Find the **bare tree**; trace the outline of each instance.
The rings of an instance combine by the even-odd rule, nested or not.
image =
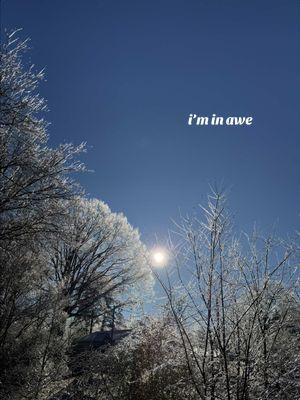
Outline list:
[[[165,293],[182,341],[185,357],[195,392],[203,399],[233,399],[242,400],[258,398],[263,399],[274,399],[277,392],[281,393],[278,399],[298,391],[291,378],[288,383],[284,377],[299,373],[299,359],[296,355],[300,332],[292,334],[288,326],[297,324],[298,315],[295,311],[299,305],[295,297],[296,273],[295,248],[281,240],[271,237],[264,239],[254,236],[248,240],[237,240],[233,237],[230,220],[225,205],[225,196],[223,192],[214,191],[209,197],[208,208],[202,208],[204,218],[199,220],[198,216],[183,218],[177,226],[180,239],[173,246],[175,268],[171,273],[167,271],[166,279],[156,275]],[[286,360],[284,367],[279,365],[282,352],[284,352]],[[249,252],[244,250],[248,241]],[[283,347],[284,340],[288,338],[288,343]]]

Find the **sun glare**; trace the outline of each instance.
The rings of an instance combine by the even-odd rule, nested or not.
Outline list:
[[[165,249],[159,248],[159,249],[157,248],[152,250],[152,262],[153,266],[158,267],[165,267],[168,261],[169,255],[168,257],[168,253]]]

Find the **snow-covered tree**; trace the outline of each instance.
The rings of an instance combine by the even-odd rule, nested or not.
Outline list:
[[[34,400],[47,398],[52,386],[62,377],[67,368],[65,361],[69,326],[67,322],[68,317],[89,321],[91,327],[100,318],[103,325],[107,325],[112,310],[116,317],[120,316],[122,307],[134,304],[134,290],[140,286],[142,290],[151,285],[151,275],[147,267],[147,252],[140,240],[138,231],[132,228],[123,215],[112,213],[107,205],[100,201],[81,198],[79,188],[69,175],[85,169],[75,158],[84,148],[83,144],[77,147],[67,144],[52,149],[48,143],[47,124],[41,116],[46,108],[44,100],[37,93],[38,83],[44,77],[42,72],[36,73],[33,66],[26,66],[24,53],[27,49],[27,41],[23,42],[15,38],[15,32],[2,45],[0,51],[0,365],[0,397],[11,399],[30,399]]]
[[[63,213],[59,200],[72,197],[74,192],[74,184],[69,177],[70,172],[80,171],[84,167],[73,158],[84,149],[83,145],[76,147],[66,144],[53,149],[48,146],[47,124],[41,114],[47,109],[44,99],[39,96],[37,92],[38,83],[43,79],[43,72],[35,72],[34,66],[25,66],[23,53],[27,50],[27,41],[21,41],[15,38],[16,32],[8,36],[6,42],[2,44],[0,51],[0,240],[13,240],[22,236],[55,229],[56,218]]]
[[[69,317],[74,317],[76,321],[83,318],[90,318],[90,326],[106,318],[108,312],[114,312],[123,307],[132,305],[150,289],[153,282],[152,276],[148,265],[148,259],[146,247],[142,244],[138,231],[131,226],[124,215],[119,213],[113,213],[105,203],[96,199],[90,200],[79,198],[69,203],[68,209],[69,213],[65,228],[66,233],[65,240],[61,239],[53,244],[51,259],[52,278],[56,285],[61,288],[66,303],[65,310]]]
[[[53,399],[62,400],[68,393],[71,398],[77,399],[88,398],[95,400],[107,400],[112,399],[125,400],[129,399],[136,400],[197,400],[196,394],[193,389],[185,362],[180,339],[174,325],[168,316],[149,317],[138,323],[132,330],[131,334],[114,346],[107,348],[105,352],[97,351],[92,351],[81,353],[77,360],[82,373],[75,380],[66,382],[65,386]]]

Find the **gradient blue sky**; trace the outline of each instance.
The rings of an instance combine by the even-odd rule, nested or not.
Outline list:
[[[50,0],[3,0],[2,26],[8,28],[23,27],[22,37],[31,36],[31,58],[38,68],[46,67],[47,80],[41,87],[42,94],[48,99],[51,143],[87,141],[89,150],[84,159],[88,167],[96,171],[80,178],[88,193],[107,202],[113,210],[124,212],[134,226],[139,227],[146,242],[151,243],[156,232],[162,238],[181,207],[182,212],[191,212],[199,202],[205,202],[209,183],[223,181],[232,188],[230,202],[238,228],[249,230],[255,221],[265,229],[271,228],[274,222],[278,222],[278,230],[282,235],[299,228],[300,196],[299,73],[300,69],[299,42],[300,2],[292,0],[227,1],[205,0],[155,0],[151,1],[131,0]],[[190,112],[205,115],[252,115],[255,123],[250,127],[187,127],[187,117]]]

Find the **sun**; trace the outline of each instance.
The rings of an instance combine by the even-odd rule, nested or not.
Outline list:
[[[168,261],[169,257],[167,250],[162,248],[154,248],[151,253],[152,265],[156,267],[165,267]]]

